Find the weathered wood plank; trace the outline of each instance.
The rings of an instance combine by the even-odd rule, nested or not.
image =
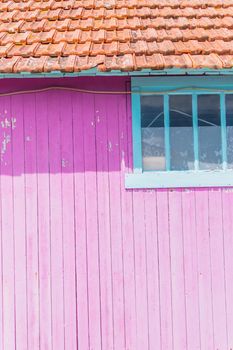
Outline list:
[[[49,94],[43,93],[38,93],[36,96],[36,119],[37,141],[37,162],[38,184],[38,224],[39,246],[38,244],[39,252],[39,294],[40,302],[39,301],[40,308],[40,347],[43,349],[52,349],[52,330],[51,307],[51,258],[50,251],[51,247],[50,232],[50,195],[49,172],[49,164],[48,115],[47,105],[49,97]]]
[[[197,246],[196,218],[195,201],[195,189],[190,190],[186,190],[182,192],[182,213],[183,231],[184,253],[184,267],[185,289],[186,316],[187,330],[187,349],[200,349],[200,328],[199,305],[198,275]]]
[[[13,170],[13,184],[14,198],[13,202],[14,242],[15,250],[14,248],[15,270],[15,310],[16,332],[16,342],[18,349],[27,350],[27,301],[26,278],[26,236],[25,213],[25,179],[24,175],[25,171],[24,164],[24,119],[23,121],[24,113],[22,99],[20,96],[15,96],[11,98],[11,116],[7,117],[11,125],[12,133],[12,148]]]
[[[101,332],[100,285],[99,254],[99,241],[98,214],[96,172],[96,156],[95,123],[95,114],[94,95],[83,95],[83,112],[82,116],[83,120],[84,146],[84,155],[85,179],[86,185],[85,190],[86,212],[87,255],[88,263],[88,275],[89,323],[90,347],[97,350],[101,349]]]
[[[171,279],[171,268],[170,245],[169,223],[168,210],[168,195],[167,191],[161,190],[157,190],[157,204],[158,226],[158,237],[159,259],[159,269],[160,291],[160,303],[161,325],[161,349],[173,349],[173,336],[172,313],[172,302]]]
[[[110,209],[111,240],[112,268],[113,299],[113,313],[114,335],[114,347],[120,349],[125,348],[125,331],[124,308],[124,300],[123,259],[122,236],[121,203],[121,189],[120,163],[119,140],[119,110],[118,99],[111,95],[106,102],[107,112],[108,143],[107,146],[108,161],[109,173],[109,187]]]
[[[76,274],[75,253],[74,208],[74,188],[73,143],[73,121],[72,98],[71,94],[68,92],[61,95],[61,93],[57,94],[57,99],[62,97],[62,103],[60,104],[61,138],[61,154],[62,176],[62,216],[63,238],[64,266],[64,304],[65,338],[65,349],[76,349],[77,343],[76,305]]]
[[[232,262],[233,240],[233,190],[230,188],[222,190],[222,198],[223,220],[223,230],[224,254],[225,276],[226,300],[227,329],[228,343],[227,348],[233,348],[233,334],[231,330],[233,329],[233,297],[232,299],[233,291],[233,273]]]
[[[169,199],[169,218],[170,242],[171,274],[172,296],[173,331],[174,350],[183,349],[187,348],[187,340],[186,317],[185,292],[184,262],[183,236],[182,215],[182,203],[181,190],[168,191]]]
[[[198,262],[198,272],[199,298],[200,320],[201,349],[206,349],[210,350],[214,348],[213,320],[212,289],[211,273],[210,252],[209,230],[208,205],[208,189],[198,189],[195,193],[196,217],[197,242]]]
[[[101,318],[102,340],[102,346],[103,350],[114,349],[113,328],[113,311],[112,270],[111,241],[110,208],[109,189],[108,146],[107,123],[106,103],[101,96],[95,96],[95,116],[96,138],[97,173],[98,218],[99,232],[99,246],[100,268],[100,278],[101,300]]]
[[[26,242],[27,262],[27,309],[28,331],[28,349],[39,349],[40,326],[39,323],[39,273],[38,228],[38,223],[37,214],[38,210],[37,203],[37,157],[36,134],[36,120],[35,95],[23,96],[24,106],[24,139],[25,147],[24,145],[25,159],[25,191],[26,207],[25,211],[26,221],[26,236],[27,244]]]
[[[1,220],[1,228],[2,232],[1,236],[2,240],[2,278],[3,316],[3,349],[15,349],[15,336],[16,332],[15,325],[15,266],[14,252],[15,248],[14,243],[13,199],[14,195],[13,190],[13,182],[12,175],[13,171],[12,166],[12,134],[11,127],[5,127],[5,119],[11,118],[11,99],[7,97],[1,99],[0,117],[4,124],[1,123],[1,207],[2,211]]]
[[[64,267],[63,244],[62,206],[63,200],[61,170],[61,131],[60,116],[61,112],[58,93],[54,92],[50,92],[48,100],[48,125],[49,165],[49,180],[50,202],[50,232],[51,270],[51,299],[52,337],[53,347],[59,349],[64,349],[65,340],[64,331],[65,320],[64,319]]]
[[[87,226],[85,191],[86,187],[84,161],[84,141],[83,126],[84,122],[83,109],[83,95],[79,95],[73,94],[72,97],[73,119],[74,143],[74,186],[75,194],[74,198],[75,210],[75,221],[76,243],[76,265],[77,287],[77,326],[78,350],[85,349],[89,349],[89,323],[88,300],[88,272],[87,249],[87,237],[86,224]]]
[[[221,198],[222,194],[221,189],[213,189],[209,191],[209,227],[210,243],[211,265],[213,309],[214,340],[214,347],[217,349],[227,349],[226,313],[226,306],[225,283],[224,255],[223,229],[222,218],[222,203]]]

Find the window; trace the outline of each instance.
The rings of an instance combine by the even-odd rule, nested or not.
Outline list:
[[[126,187],[130,188],[173,187],[188,187],[233,186],[233,79],[229,77],[207,77],[203,76],[193,77],[182,77],[169,78],[132,78],[133,133],[134,174],[126,174]]]

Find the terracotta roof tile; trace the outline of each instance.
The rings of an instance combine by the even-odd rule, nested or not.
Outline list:
[[[233,68],[233,0],[227,0],[84,0],[4,0],[0,4],[0,72],[48,72],[56,70],[67,72],[79,71],[96,67],[102,71],[117,70],[127,71],[146,69],[188,68]]]

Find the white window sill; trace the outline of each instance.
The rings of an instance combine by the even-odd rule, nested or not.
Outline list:
[[[202,187],[233,187],[233,169],[231,170],[225,170],[203,171],[185,171],[153,172],[131,173],[125,175],[125,186],[127,189],[146,188],[179,188]]]

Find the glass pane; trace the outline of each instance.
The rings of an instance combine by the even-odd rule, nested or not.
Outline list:
[[[171,170],[194,170],[194,155],[193,132],[192,105],[192,95],[175,95],[169,98],[170,124],[170,141],[171,163]]]
[[[142,147],[143,169],[146,170],[165,170],[165,153],[164,130],[164,117],[163,100],[163,96],[141,96],[141,120],[142,142]]]
[[[233,95],[226,95],[226,115],[227,135],[227,156],[228,168],[233,168]]]
[[[221,134],[221,128],[220,105],[220,95],[199,95],[198,98],[198,122],[199,144],[199,166],[202,170],[208,169],[208,170],[221,168],[222,166]]]

